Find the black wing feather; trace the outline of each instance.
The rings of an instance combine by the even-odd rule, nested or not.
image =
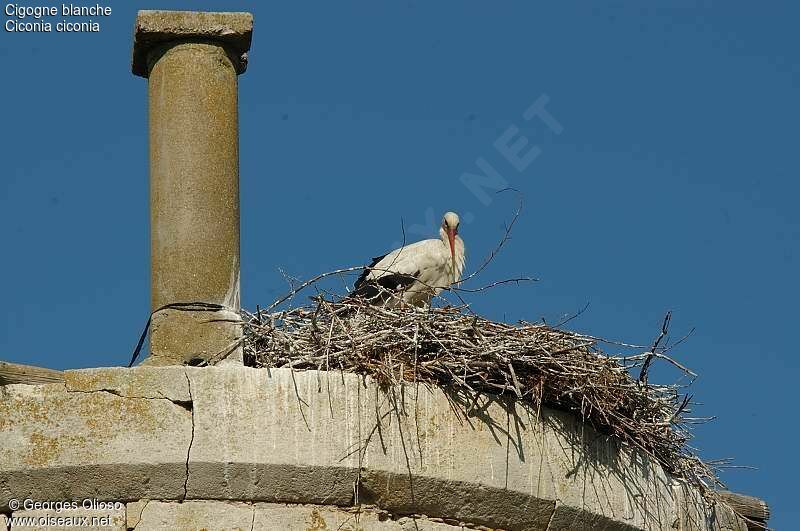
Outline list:
[[[388,255],[388,252],[387,254],[379,256],[372,258],[372,262],[364,269],[359,277],[356,281],[354,286],[357,290],[367,279],[368,274],[371,272],[371,268],[375,267],[380,261]]]
[[[354,285],[354,290],[349,296],[354,298],[356,297],[366,299],[373,303],[385,302],[394,293],[401,292],[413,285],[419,276],[421,271],[416,271],[413,275],[397,273],[387,273],[373,280],[368,280],[367,277],[371,271],[387,254],[373,258],[371,263],[364,270]]]

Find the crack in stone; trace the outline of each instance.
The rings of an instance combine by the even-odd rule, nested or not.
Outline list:
[[[65,385],[65,389],[67,393],[80,393],[84,394],[103,393],[107,393],[118,397],[127,398],[137,398],[150,399],[150,397],[132,397],[124,395],[116,389],[104,388],[90,390],[86,390],[72,389]]]
[[[190,441],[187,452],[186,463],[186,473],[184,485],[184,491],[183,500],[186,500],[188,494],[189,466],[190,456],[195,434],[195,422],[191,381],[189,377],[188,372],[184,371],[184,374],[187,380],[188,390],[190,401],[187,408],[191,412],[192,428]]]
[[[137,523],[131,529],[131,531],[135,531],[141,522],[145,511],[151,500],[147,499],[142,507],[138,517]],[[127,519],[127,512],[126,514],[126,521]],[[127,505],[126,507],[126,512],[127,510]]]
[[[89,390],[74,389],[67,386],[65,386],[66,393],[80,393],[84,394],[101,393],[106,393],[123,398],[153,400],[166,400],[182,407],[188,410],[191,408],[191,400],[187,401],[170,398],[162,393],[158,396],[153,396],[130,394],[124,394],[120,391],[114,388],[101,388]]]
[[[253,516],[252,518],[250,531],[254,531],[254,526],[256,514],[256,508],[255,504],[252,503],[250,504],[253,510]]]
[[[545,530],[550,531],[556,513],[559,505],[559,501],[555,501],[553,505],[553,510],[551,514],[550,518],[545,529]]]

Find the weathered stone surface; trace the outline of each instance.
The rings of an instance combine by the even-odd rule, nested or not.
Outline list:
[[[126,524],[124,504],[119,503],[117,508],[99,510],[78,508],[58,511],[54,510],[23,510],[14,512],[12,516],[21,518],[32,519],[27,521],[25,525],[18,524],[14,526],[13,531],[31,531],[63,529],[79,529],[87,531],[126,531]]]
[[[707,507],[702,498],[700,493],[681,482],[676,481],[673,485],[674,497],[676,501],[676,523],[675,528],[679,531],[689,531],[697,529],[705,529],[709,527],[709,521],[706,513]]]
[[[253,24],[253,18],[250,13],[238,12],[158,11],[143,10],[138,12],[134,34],[132,68],[133,74],[145,77],[149,76],[148,61],[148,53],[156,46],[165,42],[198,39],[221,43],[232,50],[240,58],[236,68],[241,74],[246,68],[246,53],[250,48]]]
[[[337,507],[311,505],[258,503],[254,505],[255,515],[253,530],[265,531],[279,529],[288,531],[327,530],[361,531],[460,531],[464,529],[460,524],[453,525],[443,522],[438,522],[422,517],[413,518],[405,517],[395,519],[386,512],[364,507],[359,511],[342,509]]]
[[[128,529],[132,529],[136,527],[141,519],[142,512],[146,506],[151,501],[148,499],[126,503],[126,526]]]
[[[187,501],[180,503],[151,500],[143,505],[139,519],[135,523],[136,529],[143,530],[161,529],[166,530],[194,530],[198,529],[215,530],[252,530],[254,515],[253,505],[246,503],[229,502],[205,500],[199,501]],[[130,521],[127,527],[131,527]]]
[[[720,504],[715,504],[710,510],[709,515],[710,529],[714,531],[747,531],[747,524],[740,518],[727,506]]]
[[[120,368],[95,368],[64,371],[67,392],[87,392],[106,391],[123,397],[138,398],[161,398],[176,402],[190,402],[191,398],[189,394],[189,382],[183,367],[173,366],[160,368],[152,367],[138,367],[127,370],[120,370]]]
[[[242,496],[256,500],[348,504],[353,503],[353,486],[363,462],[359,499],[397,513],[421,513],[446,516],[485,525],[521,529],[546,529],[558,503],[566,527],[588,514],[601,516],[611,529],[656,528],[674,519],[672,492],[663,471],[643,457],[622,452],[614,442],[579,424],[569,415],[544,409],[538,421],[535,413],[522,406],[487,400],[479,401],[472,417],[457,417],[442,390],[408,386],[387,395],[371,383],[352,375],[333,373],[219,369],[211,370],[187,368],[195,402],[195,439],[190,455],[188,497],[205,498],[214,493],[232,499]],[[368,437],[370,441],[359,457],[358,448]]]
[[[179,502],[147,501],[130,502],[128,515],[135,514],[134,518],[127,521],[127,528],[140,530],[159,529],[193,530],[198,529],[215,530],[232,529],[259,531],[283,530],[287,531],[330,530],[355,531],[460,531],[465,529],[456,521],[446,522],[441,519],[429,519],[425,517],[394,517],[386,512],[369,507],[344,509],[333,506],[269,503],[245,503],[230,501],[198,500]]]
[[[557,503],[555,511],[546,531],[572,531],[577,529],[599,531],[636,531],[640,528],[617,521],[610,518],[568,505]],[[667,529],[663,527],[653,527],[645,529]],[[663,526],[663,522],[659,522],[659,526]]]
[[[220,46],[189,43],[172,46],[155,64],[148,83],[149,99],[152,282],[151,304],[154,310],[167,304],[201,302],[217,303],[237,311],[239,303],[239,213],[237,76]],[[206,312],[169,310],[177,315],[203,314]]]
[[[709,507],[698,491],[681,482],[674,481],[673,486],[676,502],[676,513],[675,529],[682,531],[708,530],[713,531],[747,531],[747,526],[744,520],[738,516],[726,505],[717,503]]]
[[[629,530],[638,529],[745,530],[740,520],[720,506],[708,509],[694,489],[670,483],[661,468],[578,423],[571,415],[545,409],[538,413],[513,402],[484,396],[465,414],[466,397],[446,396],[442,390],[410,385],[382,390],[369,380],[349,374],[227,367],[70,370],[65,384],[0,386],[0,512],[8,512],[9,499],[60,500],[218,500],[348,506],[368,504],[399,516],[390,521],[404,525],[403,515],[426,514],[431,524],[483,526],[516,530],[573,529]],[[163,521],[161,514],[197,514],[201,506],[143,502],[126,506],[128,528],[140,521]],[[286,513],[265,504],[264,516],[278,511],[291,523],[312,513],[305,509]],[[324,520],[341,521],[339,509],[317,509]],[[260,503],[254,509],[237,506],[236,513],[258,519]],[[374,512],[378,522],[388,522],[382,512]]]
[[[0,447],[0,511],[7,511],[9,499],[58,500],[81,500],[85,498],[95,498],[106,501],[154,497],[177,498],[182,496],[185,478],[185,466],[191,434],[191,411],[167,399],[127,398],[106,391],[86,392],[71,392],[62,384],[14,385],[0,387],[0,431],[3,443]],[[131,374],[130,369],[116,369]]]
[[[150,355],[142,361],[142,367],[152,367],[191,364],[201,361],[213,364],[220,362],[241,366],[242,348],[238,343],[242,335],[242,326],[233,322],[240,317],[232,311],[208,311],[188,312],[176,310],[163,310],[154,314],[152,318],[150,342]]]

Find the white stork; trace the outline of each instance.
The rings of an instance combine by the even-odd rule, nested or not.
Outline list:
[[[462,239],[458,236],[459,216],[453,212],[447,212],[443,217],[438,239],[426,239],[394,250],[383,256],[375,257],[356,282],[351,297],[361,297],[373,303],[393,307],[405,304],[420,306],[429,304],[433,296],[455,283],[460,281],[465,262],[465,247]]]

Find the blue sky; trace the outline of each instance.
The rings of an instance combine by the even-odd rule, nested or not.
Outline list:
[[[469,269],[476,267],[498,239],[515,206],[513,197],[491,195],[488,206],[461,182],[462,173],[475,173],[481,157],[526,198],[524,211],[504,252],[484,271],[478,283],[524,274],[542,279],[534,285],[502,288],[469,298],[475,310],[493,319],[555,321],[591,304],[570,326],[580,331],[645,345],[651,343],[666,310],[673,310],[673,335],[697,331],[672,354],[701,374],[693,389],[700,413],[719,417],[697,430],[696,444],[707,458],[728,458],[758,469],[729,471],[723,477],[732,489],[763,497],[773,506],[775,528],[800,519],[800,510],[790,502],[799,468],[794,457],[798,355],[796,343],[800,230],[797,142],[800,119],[800,35],[795,28],[800,9],[790,3],[674,2],[648,7],[621,1],[602,8],[583,3],[536,4],[527,2],[410,2],[116,2],[96,34],[1,34],[0,61],[3,66],[0,203],[3,242],[0,359],[63,368],[125,364],[149,311],[148,175],[146,81],[130,74],[131,33],[137,8],[252,10],[256,22],[249,69],[240,81],[242,241],[242,290],[244,306],[266,305],[287,289],[278,267],[301,279],[334,268],[360,264],[401,240],[401,218],[410,240],[432,235],[445,209],[461,212]],[[519,171],[493,145],[512,125],[541,153]],[[536,117],[526,121],[522,113],[541,97],[563,130],[558,134]],[[667,380],[677,375],[663,369],[655,374]]]

